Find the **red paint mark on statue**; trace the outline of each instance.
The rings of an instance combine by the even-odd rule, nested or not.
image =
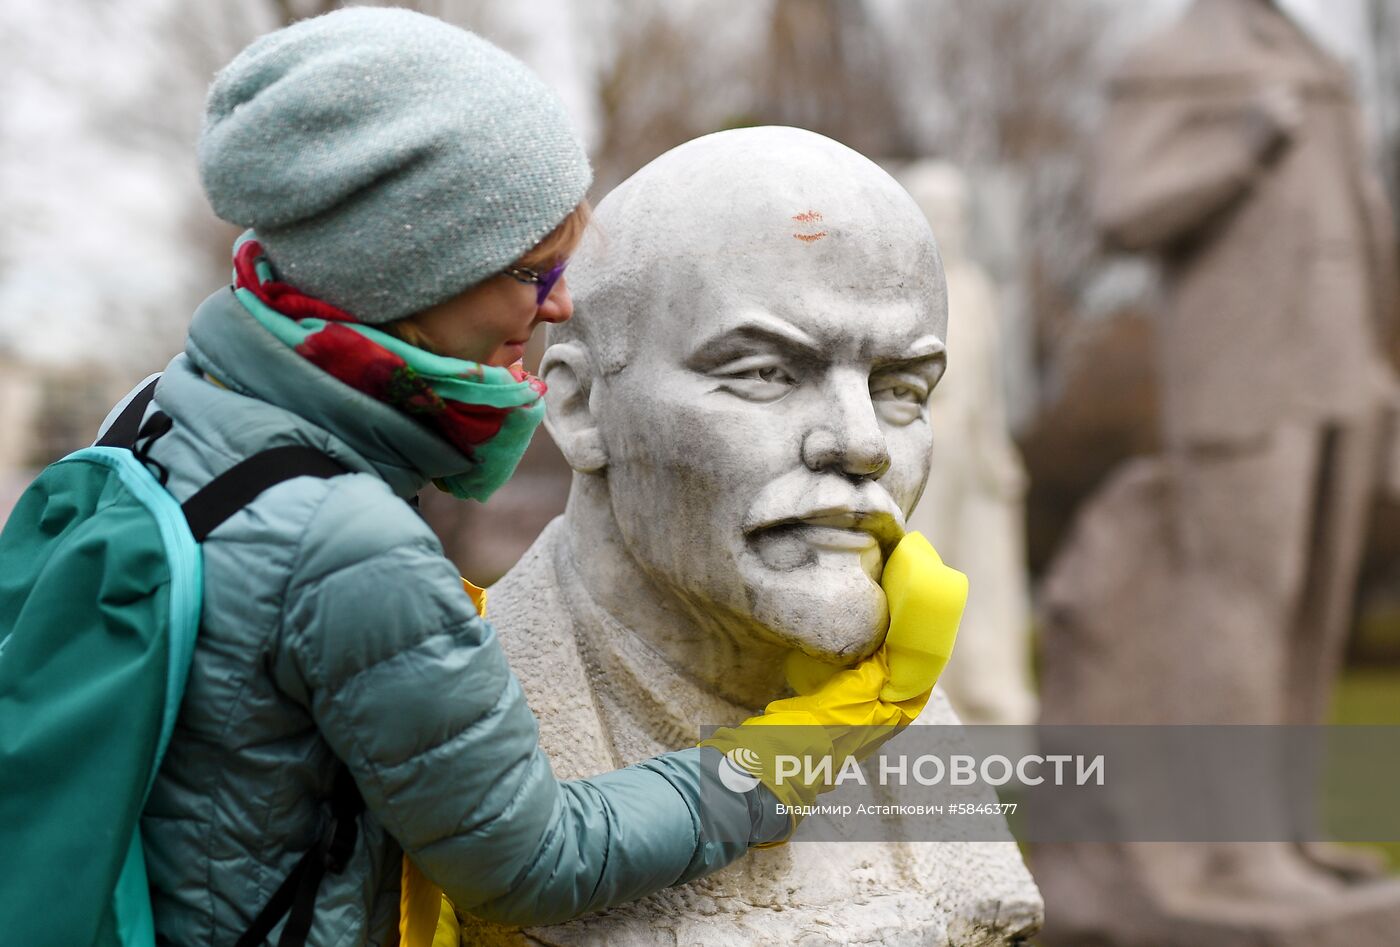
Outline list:
[[[792,219],[800,223],[816,223],[823,219],[822,214],[814,210],[809,210],[792,216]],[[793,237],[806,243],[813,243],[827,236],[827,231],[823,230],[815,233],[794,233]]]

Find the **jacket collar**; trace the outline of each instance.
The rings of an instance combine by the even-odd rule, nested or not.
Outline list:
[[[398,495],[407,498],[417,493],[430,479],[458,474],[468,468],[470,462],[448,442],[404,414],[352,388],[312,365],[258,324],[226,286],[206,299],[194,312],[185,351],[194,367],[218,380],[232,392],[254,398],[296,417],[286,426],[298,432],[291,440],[327,447],[329,453],[357,468],[371,470],[387,482]],[[237,432],[223,431],[230,448],[246,454],[265,448],[267,443],[237,444]]]

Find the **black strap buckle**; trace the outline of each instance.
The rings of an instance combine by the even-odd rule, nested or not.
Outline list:
[[[162,487],[166,486],[169,478],[168,469],[150,457],[149,452],[154,442],[171,430],[173,426],[173,420],[163,412],[157,410],[143,424],[132,445],[132,453],[142,464],[154,469]]]

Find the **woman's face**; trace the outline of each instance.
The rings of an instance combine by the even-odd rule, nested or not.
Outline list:
[[[565,278],[561,276],[542,305],[537,305],[537,287],[503,274],[489,279],[455,297],[417,314],[411,319],[433,344],[436,351],[443,355],[495,366],[508,366],[522,359],[526,343],[541,323],[562,323],[573,315],[573,306]]]

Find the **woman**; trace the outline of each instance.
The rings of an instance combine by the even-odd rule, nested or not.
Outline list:
[[[300,23],[257,40],[214,79],[198,154],[205,190],[220,217],[250,229],[234,248],[235,287],[214,293],[194,313],[185,353],[171,361],[154,395],[174,427],[142,450],[180,501],[241,459],[282,444],[314,446],[353,472],[333,479],[298,478],[268,490],[204,542],[205,611],[178,724],[146,807],[143,827],[158,933],[172,943],[233,944],[321,834],[342,773],[364,798],[351,848],[318,885],[308,943],[394,943],[403,854],[465,912],[522,925],[557,921],[694,878],[789,830],[764,790],[699,799],[716,768],[691,748],[590,780],[559,783],[537,745],[535,723],[497,645],[435,537],[406,502],[429,482],[461,498],[484,499],[510,475],[543,411],[542,385],[515,364],[535,327],[572,315],[563,268],[586,223],[590,169],[555,96],[520,64],[481,39],[428,17],[400,10],[355,8]],[[890,712],[864,722],[908,722],[933,683],[899,709],[878,698],[890,678],[885,652],[809,696],[787,700],[782,721],[811,722],[829,697]]]

